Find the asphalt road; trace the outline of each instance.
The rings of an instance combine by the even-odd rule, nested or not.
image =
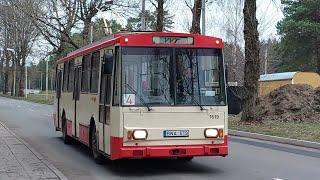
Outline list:
[[[231,137],[230,142],[230,149],[228,157],[206,157],[196,158],[190,163],[180,163],[173,160],[139,160],[125,161],[119,166],[109,163],[105,165],[96,165],[89,155],[89,150],[84,146],[78,143],[70,145],[64,145],[61,138],[61,133],[55,131],[52,125],[51,116],[53,106],[37,104],[0,97],[0,120],[4,123],[18,135],[30,144],[34,149],[40,153],[52,163],[71,180],[89,180],[112,179],[201,179],[238,180],[268,180],[279,179],[289,180],[320,179],[320,151],[292,146],[248,139]]]

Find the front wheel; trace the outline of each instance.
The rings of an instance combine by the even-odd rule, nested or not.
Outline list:
[[[105,162],[105,160],[102,154],[99,152],[98,147],[98,142],[96,128],[94,125],[91,132],[91,148],[92,154],[94,161],[98,164],[104,164]]]

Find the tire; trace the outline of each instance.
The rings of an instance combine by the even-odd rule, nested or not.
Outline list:
[[[194,157],[178,157],[177,160],[181,162],[188,163],[186,162],[191,162]]]
[[[98,147],[98,141],[97,136],[96,127],[94,124],[93,126],[90,133],[92,134],[90,136],[91,140],[90,138],[91,146],[90,144],[91,148],[92,154],[94,161],[98,164],[104,164],[106,162],[104,156],[99,152]]]
[[[62,135],[64,143],[65,144],[71,144],[72,140],[72,139],[71,137],[67,135],[67,121],[65,117],[63,115],[62,120]]]

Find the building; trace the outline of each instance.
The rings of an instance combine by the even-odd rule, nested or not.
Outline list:
[[[282,73],[278,73],[261,75],[259,81],[259,95],[265,95],[278,88],[284,85],[291,84],[306,84],[310,85],[315,88],[320,86],[320,75],[316,73],[310,72],[286,72]]]

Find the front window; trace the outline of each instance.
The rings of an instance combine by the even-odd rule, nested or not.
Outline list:
[[[122,105],[134,106],[149,105],[210,105],[225,105],[225,94],[221,50],[213,49],[162,48],[125,47],[122,51]]]

